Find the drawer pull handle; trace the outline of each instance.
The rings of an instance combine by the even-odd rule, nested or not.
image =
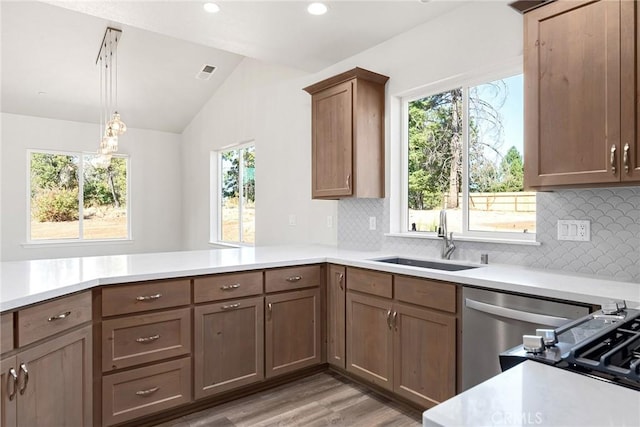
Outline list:
[[[7,392],[9,400],[11,401],[15,398],[17,391],[17,386],[18,376],[14,368],[10,368],[7,379]]]
[[[392,328],[391,320],[392,312],[393,311],[389,310],[388,309],[386,318],[387,322],[387,325],[389,329],[393,329]]]
[[[136,300],[142,302],[149,301],[153,301],[158,299],[162,297],[162,294],[160,293],[156,293],[158,294],[145,296],[140,296],[136,297]]]
[[[51,322],[63,319],[67,317],[71,314],[71,311],[66,311],[66,312],[58,314],[59,315],[52,316],[48,318],[48,322]]]
[[[136,342],[141,343],[149,343],[159,339],[161,335],[157,334],[152,336],[146,337],[141,337],[136,339]]]
[[[267,320],[271,320],[272,314],[272,303],[268,303],[267,308]]]
[[[237,284],[225,285],[221,286],[220,289],[224,291],[232,290],[236,289],[240,287],[240,284],[236,283]]]
[[[139,396],[146,396],[152,394],[156,392],[160,389],[159,385],[158,387],[154,387],[146,390],[141,390],[136,392],[135,394]]]
[[[341,290],[344,290],[344,274],[342,273],[337,273],[338,275],[338,280],[339,286]]]
[[[234,303],[236,304],[225,305],[221,306],[222,310],[227,310],[236,309],[240,307],[242,305],[239,303]]]
[[[21,363],[20,366],[20,372],[25,374],[24,375],[24,380],[23,385],[20,389],[19,392],[22,396],[25,392],[28,384],[29,378],[29,374],[25,363]]]
[[[289,282],[297,282],[301,280],[302,280],[302,276],[291,276],[286,279]]]
[[[395,330],[397,331],[398,327],[397,324],[397,320],[398,312],[396,311],[394,311],[392,318],[392,323]]]

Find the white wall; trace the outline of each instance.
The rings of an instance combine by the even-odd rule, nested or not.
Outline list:
[[[254,140],[256,149],[256,244],[261,245],[292,243],[336,243],[336,201],[311,201],[310,122],[310,96],[303,91],[306,74],[300,71],[267,64],[246,58],[236,69],[194,119],[183,133],[183,152],[184,247],[190,249],[208,248],[209,238],[210,184],[209,167],[210,152],[234,144]],[[334,227],[327,228],[327,217],[333,215]],[[289,226],[289,218],[291,214],[296,216],[296,226]]]
[[[59,245],[54,247],[32,245],[25,247],[27,228],[27,149],[41,149],[95,152],[97,145],[98,126],[93,124],[65,121],[1,113],[1,198],[2,214],[0,218],[2,261],[47,258],[177,250],[181,249],[180,135],[139,129],[129,129],[120,140],[120,151],[130,156],[130,207],[133,242],[125,243]]]
[[[311,118],[310,96],[302,91],[303,87],[357,66],[390,76],[387,88],[386,137],[387,145],[387,195],[391,185],[400,185],[395,177],[390,181],[389,165],[395,158],[400,136],[400,117],[398,96],[424,85],[468,71],[494,67],[496,63],[519,61],[522,54],[522,17],[501,1],[481,1],[462,7],[315,74],[307,74],[291,69],[268,65],[255,60],[245,59],[195,118],[183,134],[183,175],[185,247],[191,249],[207,247],[209,232],[209,151],[251,139],[256,139],[257,245],[303,242],[335,244],[337,225],[327,229],[327,216],[337,214],[337,203],[332,201],[312,201],[310,196]],[[288,225],[288,214],[297,215],[297,226]]]

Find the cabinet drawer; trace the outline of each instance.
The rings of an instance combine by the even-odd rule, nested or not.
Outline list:
[[[187,305],[190,303],[190,280],[186,279],[174,280],[150,282],[132,285],[118,285],[104,288],[102,291],[102,312],[103,316],[133,313],[157,309]]]
[[[13,313],[5,313],[0,316],[0,353],[4,353],[13,349],[14,348],[13,341],[14,337],[13,328]]]
[[[151,414],[184,404],[191,401],[191,358],[184,358],[177,360],[158,364],[110,375],[104,376],[102,380],[102,391],[103,401],[102,410],[104,427]]]
[[[456,313],[456,286],[452,284],[425,279],[419,279],[402,276],[395,276],[395,295],[397,300],[452,313]]]
[[[298,289],[310,287],[315,287],[321,284],[320,265],[312,265],[310,266],[296,266],[296,267],[267,270],[265,274],[265,292],[273,292]]]
[[[91,320],[92,316],[92,303],[91,292],[84,292],[82,293],[73,295],[36,305],[18,312],[18,332],[19,346],[24,346],[57,333],[63,331]]]
[[[102,368],[104,372],[190,353],[191,343],[190,318],[190,308],[184,308],[178,310],[149,314],[145,314],[109,320],[105,320],[102,325],[102,341],[103,345]]]
[[[353,268],[347,268],[347,289],[388,298],[392,298],[392,275],[385,273],[368,270]]]
[[[194,302],[196,303],[221,300],[263,294],[263,274],[261,270],[256,272],[251,272],[231,274],[224,274],[199,278],[194,279]]]

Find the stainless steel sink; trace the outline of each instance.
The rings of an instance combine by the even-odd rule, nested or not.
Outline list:
[[[406,258],[398,257],[382,259],[377,259],[373,261],[409,266],[433,269],[449,271],[458,271],[470,269],[478,268],[478,266],[473,266],[449,263],[443,263],[431,261]]]

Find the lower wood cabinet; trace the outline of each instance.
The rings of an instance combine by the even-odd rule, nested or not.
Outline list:
[[[391,327],[392,301],[384,298],[360,294],[348,293],[346,298],[347,310],[347,370],[379,386],[389,390],[393,390],[393,335]]]
[[[345,267],[337,265],[329,265],[328,269],[327,288],[327,359],[328,363],[339,368],[346,369],[345,336],[345,329],[346,315],[345,306],[346,302]]]
[[[103,414],[103,426],[109,426],[168,409],[191,402],[191,387],[192,383],[191,358],[188,357],[104,376],[102,380]]]
[[[266,296],[265,331],[265,374],[267,378],[294,371],[309,366],[321,363],[321,347],[320,288],[310,289]]]
[[[2,380],[0,424],[4,427],[27,426],[88,426],[92,424],[92,351],[91,326],[86,326],[20,352],[0,362],[2,369]],[[15,382],[12,375],[15,371]]]
[[[262,380],[264,375],[264,300],[262,296],[253,298],[227,301],[194,307],[194,378],[195,398],[198,399]]]
[[[431,407],[455,395],[456,375],[456,316],[373,296],[348,292],[347,297],[347,370],[360,377],[397,394],[425,408]]]

